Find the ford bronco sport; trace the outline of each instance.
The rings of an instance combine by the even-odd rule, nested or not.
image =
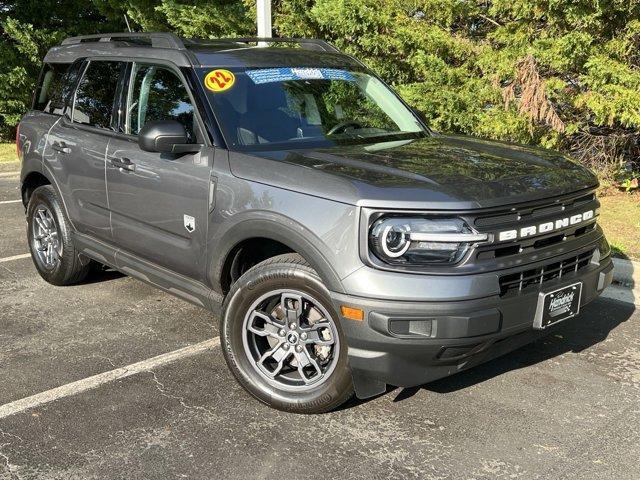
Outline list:
[[[610,249],[597,222],[596,177],[585,168],[555,152],[468,137],[437,135],[379,78],[358,61],[320,40],[280,39],[185,40],[168,33],[134,33],[71,37],[47,52],[32,107],[20,123],[16,142],[22,162],[22,197],[26,210],[30,251],[39,274],[54,286],[81,282],[94,262],[108,266],[221,315],[220,335],[226,361],[240,384],[259,400],[282,410],[310,413],[331,410],[355,394],[361,399],[385,392],[387,385],[412,387],[458,372],[531,342],[596,298],[612,280]]]

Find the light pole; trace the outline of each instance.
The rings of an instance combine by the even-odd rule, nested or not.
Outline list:
[[[271,0],[257,0],[257,31],[258,37],[263,38],[271,38],[272,36],[271,2]]]

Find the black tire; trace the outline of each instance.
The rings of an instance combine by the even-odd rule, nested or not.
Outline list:
[[[327,412],[341,405],[353,395],[353,386],[351,374],[347,362],[347,344],[327,290],[317,274],[306,262],[303,258],[295,254],[285,254],[264,261],[248,270],[232,287],[223,304],[220,329],[223,352],[230,369],[242,387],[261,402],[280,410],[297,413],[312,414]],[[333,348],[339,352],[332,370],[320,384],[306,391],[293,391],[281,388],[267,381],[257,371],[243,343],[245,317],[255,302],[264,296],[282,290],[294,290],[313,297],[330,315],[339,339],[339,345]]]
[[[74,247],[71,235],[72,228],[65,214],[60,201],[53,187],[49,185],[44,185],[36,189],[31,195],[27,208],[27,235],[31,256],[38,272],[43,279],[53,285],[64,286],[81,282],[86,277],[90,270],[92,262],[85,256],[80,254]],[[47,210],[55,222],[54,228],[57,233],[57,241],[61,249],[61,255],[58,256],[59,260],[52,265],[48,266],[39,258],[37,241],[34,237],[35,222],[34,217],[38,211],[43,209]]]

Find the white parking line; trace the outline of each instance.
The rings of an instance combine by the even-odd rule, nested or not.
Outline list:
[[[13,256],[8,257],[0,258],[0,263],[8,262],[22,259],[27,258],[31,256],[28,252],[27,254],[21,254]]]
[[[3,204],[10,204],[23,202],[20,200],[7,200],[5,201],[0,201],[0,205]]]
[[[220,345],[219,338],[213,338],[205,341],[126,366],[102,373],[18,400],[0,406],[0,419],[62,398],[71,396],[100,386],[113,381],[123,379],[138,373],[149,371],[180,359],[197,355]]]

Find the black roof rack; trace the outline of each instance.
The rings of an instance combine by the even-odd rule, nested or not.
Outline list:
[[[116,41],[138,43],[141,41],[148,41],[152,47],[159,48],[164,48],[180,50],[184,50],[185,47],[183,42],[179,37],[172,33],[166,32],[152,32],[146,33],[128,32],[122,33],[111,33],[87,35],[72,37],[66,39],[62,41],[62,45],[70,45],[93,42],[109,42]]]
[[[299,38],[249,37],[239,37],[235,38],[201,39],[188,39],[184,40],[185,46],[201,46],[205,47],[209,45],[242,45],[252,43],[286,43],[299,45],[303,48],[307,48],[316,49],[328,52],[340,52],[338,48],[326,41],[318,39]]]
[[[95,42],[127,42],[135,44],[145,44],[155,48],[163,48],[179,50],[183,50],[188,46],[238,46],[253,43],[287,43],[299,45],[303,48],[307,48],[329,52],[340,52],[337,48],[325,40],[301,38],[270,38],[251,37],[208,39],[183,39],[170,32],[124,32],[120,33],[109,33],[78,36],[68,38],[62,41],[62,45],[74,45]]]

